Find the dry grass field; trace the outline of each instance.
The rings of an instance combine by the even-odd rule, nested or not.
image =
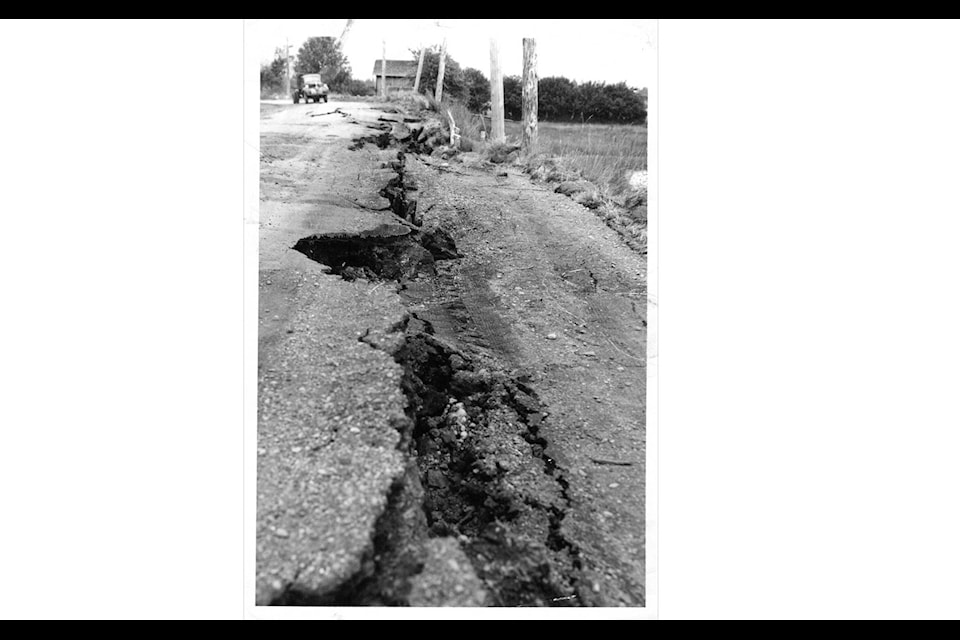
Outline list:
[[[578,172],[586,179],[597,185],[606,196],[611,197],[622,194],[627,188],[627,176],[636,171],[647,171],[647,127],[643,125],[622,125],[576,124],[542,122],[538,124],[540,152],[557,159],[563,167]],[[508,121],[506,127],[507,140],[519,142],[521,136],[521,123]]]

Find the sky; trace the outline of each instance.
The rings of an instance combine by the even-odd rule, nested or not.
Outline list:
[[[499,43],[501,69],[504,75],[522,75],[522,38],[536,38],[539,77],[562,76],[578,81],[624,82],[633,87],[647,87],[655,83],[657,64],[656,50],[657,20],[619,19],[541,19],[494,20],[486,19],[410,20],[355,19],[342,47],[356,79],[373,79],[373,62],[381,57],[385,40],[387,59],[413,59],[409,50],[424,45],[439,45],[446,36],[448,54],[464,68],[473,67],[490,76],[490,37],[496,37]],[[254,47],[260,62],[265,63],[273,59],[275,49],[289,39],[292,56],[309,36],[340,37],[347,19],[245,20],[245,41],[247,47]]]

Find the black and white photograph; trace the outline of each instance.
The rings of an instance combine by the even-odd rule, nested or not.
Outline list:
[[[259,138],[255,604],[259,607],[647,607],[647,509],[648,243],[648,118],[656,71],[656,20],[432,20],[247,20],[247,47],[254,47],[260,67]]]
[[[948,620],[960,617],[959,464],[960,305],[953,294],[960,271],[960,82],[960,20],[553,18],[540,6],[526,17],[422,17],[406,6],[368,19],[322,6],[311,19],[8,19],[0,21],[3,230],[3,409],[0,433],[0,618],[14,620],[307,620],[390,620]],[[468,16],[488,7],[457,7]]]

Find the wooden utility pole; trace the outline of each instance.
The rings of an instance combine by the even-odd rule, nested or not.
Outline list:
[[[535,40],[531,38],[523,38],[523,71],[522,100],[523,122],[522,153],[526,155],[535,154],[537,150],[538,134],[537,122],[538,108],[538,84],[536,51]]]
[[[444,38],[441,47],[438,74],[435,95],[435,99],[438,103],[441,102],[443,89],[443,83],[445,66],[446,48],[446,38]]]
[[[491,73],[490,77],[491,89],[491,114],[492,118],[491,131],[491,141],[501,143],[505,142],[504,105],[502,72],[500,66],[498,41],[494,38],[490,38],[490,45]]]
[[[285,46],[286,80],[286,85],[285,90],[287,98],[291,95],[291,84],[290,61],[289,49],[290,49],[288,38],[285,39],[286,44]]]
[[[352,26],[354,21],[352,19],[348,19],[346,24],[339,39],[339,42],[342,47],[346,37]]]
[[[381,97],[385,99],[387,95],[386,78],[386,51],[385,40],[383,40],[382,60],[381,71]]]
[[[419,59],[417,71],[415,80],[414,89],[414,93],[418,93],[419,91],[420,82],[424,60],[425,52],[425,48],[421,43],[420,50]]]

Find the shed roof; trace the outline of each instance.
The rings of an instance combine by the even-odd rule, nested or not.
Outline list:
[[[404,60],[388,60],[386,62],[386,75],[389,77],[415,77],[418,64],[418,61]],[[381,75],[381,60],[376,60],[374,66],[373,73],[376,77]]]

